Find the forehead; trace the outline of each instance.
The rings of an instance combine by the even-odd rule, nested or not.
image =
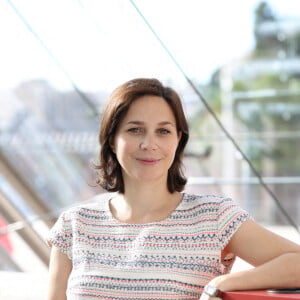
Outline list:
[[[170,106],[164,98],[158,96],[150,95],[145,95],[143,96],[138,98],[133,101],[130,106],[125,116],[125,119],[133,117],[133,116],[141,118],[147,118],[147,117],[155,119],[159,117],[161,118],[165,118],[175,120],[175,117],[173,112]]]

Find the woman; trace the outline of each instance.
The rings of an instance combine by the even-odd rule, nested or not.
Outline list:
[[[187,181],[181,169],[183,152],[188,140],[188,127],[179,96],[172,88],[164,87],[157,79],[134,79],[118,87],[112,94],[103,113],[100,132],[100,143],[101,147],[98,184],[108,191],[117,193],[108,200],[73,208],[62,214],[51,231],[48,241],[51,246],[50,276],[48,300],[79,299],[221,299],[223,291],[292,287],[300,286],[300,247],[262,228],[251,219],[248,213],[243,210],[230,199],[216,196],[200,196],[181,193]],[[254,266],[253,269],[236,273],[228,273],[237,255]]]

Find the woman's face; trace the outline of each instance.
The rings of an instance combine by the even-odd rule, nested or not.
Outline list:
[[[168,170],[173,162],[175,154],[181,134],[177,133],[176,121],[171,109],[165,100],[161,97],[149,95],[145,95],[135,100],[131,105],[127,113],[121,122],[116,133],[113,144],[114,151],[119,162],[122,168],[122,172],[125,185],[131,181],[160,181],[166,185]]]

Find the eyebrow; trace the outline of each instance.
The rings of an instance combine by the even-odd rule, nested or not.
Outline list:
[[[137,125],[141,125],[145,124],[145,122],[136,120],[136,122],[134,119],[133,121],[129,121],[125,124],[128,125],[132,124]],[[161,126],[170,125],[174,127],[175,127],[175,124],[171,123],[173,122],[167,121],[161,121],[163,122],[159,122],[158,125]]]

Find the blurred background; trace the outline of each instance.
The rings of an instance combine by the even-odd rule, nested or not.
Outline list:
[[[154,77],[173,87],[181,95],[190,126],[191,136],[183,162],[189,179],[185,191],[201,194],[214,194],[232,197],[260,223],[292,240],[299,242],[300,206],[300,47],[300,6],[297,0],[229,0],[225,1],[175,0],[25,0],[0,0],[0,35],[1,39],[0,58],[0,299],[11,300],[44,299],[50,250],[44,240],[49,230],[61,212],[71,206],[91,200],[94,196],[105,197],[104,191],[95,186],[95,173],[91,165],[98,160],[98,128],[103,105],[112,89],[125,81],[137,77]]]

